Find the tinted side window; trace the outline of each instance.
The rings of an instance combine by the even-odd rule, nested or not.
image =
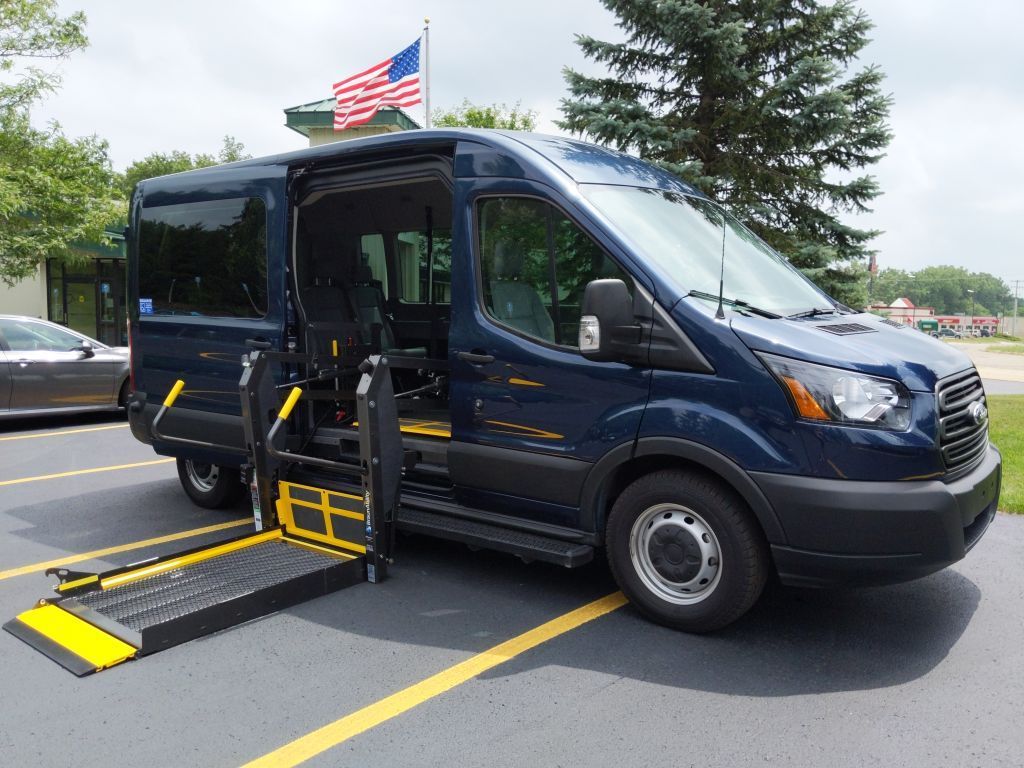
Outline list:
[[[389,289],[387,275],[387,261],[383,235],[374,233],[360,236],[360,265],[369,267],[372,280],[380,284],[384,297],[387,298]]]
[[[540,200],[525,198],[491,198],[481,202],[479,208],[479,245],[485,309],[492,318],[527,335],[544,341],[572,347],[578,346],[578,330],[583,293],[588,282],[601,278],[619,278],[632,288],[632,281],[588,235],[556,208]]]
[[[68,351],[79,347],[82,342],[80,338],[66,331],[37,323],[22,321],[3,321],[0,325],[0,330],[3,334],[11,351]]]
[[[451,304],[451,231],[446,229],[434,229],[430,241],[425,231],[402,232],[397,235],[396,248],[399,267],[399,284],[401,301],[412,303]]]
[[[138,240],[140,313],[145,314],[170,315],[198,315],[253,318],[265,316],[267,308],[266,207],[260,198],[239,198],[143,209]]]

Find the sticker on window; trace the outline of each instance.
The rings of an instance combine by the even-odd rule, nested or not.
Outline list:
[[[151,315],[154,313],[153,302],[153,298],[143,298],[139,297],[139,309],[140,315]]]

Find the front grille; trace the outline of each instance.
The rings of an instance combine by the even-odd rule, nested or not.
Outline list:
[[[987,409],[980,420],[976,416],[980,406],[985,407],[985,394],[981,380],[976,371],[972,369],[940,381],[937,388],[937,401],[939,413],[939,443],[945,467],[949,473],[960,473],[975,465],[983,457],[988,445],[988,428]]]

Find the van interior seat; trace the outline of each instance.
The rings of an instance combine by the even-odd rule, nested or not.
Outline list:
[[[351,283],[347,287],[348,298],[355,311],[356,319],[361,329],[363,342],[371,342],[373,338],[373,327],[378,324],[381,328],[380,342],[382,351],[405,356],[426,357],[427,353],[426,347],[398,347],[391,319],[387,313],[383,291],[380,282],[373,279],[372,272],[369,266],[361,265],[355,269]]]
[[[489,282],[491,313],[497,320],[529,335],[551,342],[555,341],[553,321],[538,292],[532,285],[521,280],[525,257],[525,253],[520,245],[507,241],[497,241],[494,247],[492,278]]]
[[[303,306],[308,318],[307,322],[309,349],[318,354],[327,354],[333,351],[335,341],[339,347],[347,344],[349,338],[357,336],[360,330],[355,321],[355,313],[349,297],[342,284],[340,264],[330,261],[324,261],[317,264],[316,276],[313,284],[303,289],[302,294]]]

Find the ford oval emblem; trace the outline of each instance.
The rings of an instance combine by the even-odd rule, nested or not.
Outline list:
[[[970,404],[967,409],[968,414],[976,425],[982,425],[987,421],[988,413],[986,406],[981,401],[977,401]]]

